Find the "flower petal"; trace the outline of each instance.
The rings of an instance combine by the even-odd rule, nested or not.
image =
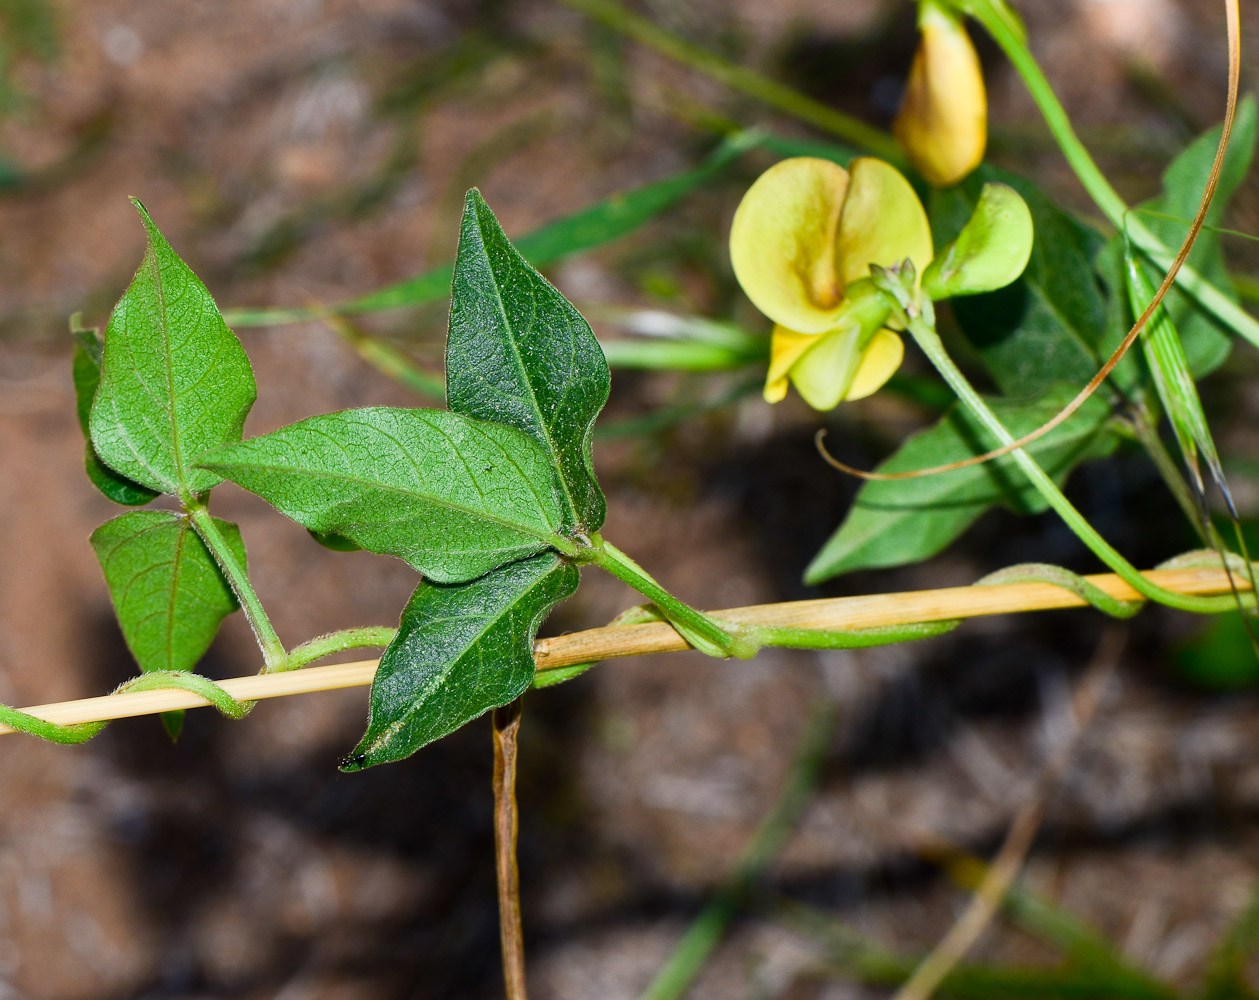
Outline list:
[[[957,239],[945,247],[923,275],[923,286],[931,297],[936,300],[954,296],[981,293],[1003,287],[1018,278],[1028,264],[1034,243],[1034,225],[1030,211],[1023,199],[1013,188],[1001,183],[986,183],[982,190],[974,212]]]
[[[840,214],[849,186],[848,172],[827,160],[803,157],[783,160],[762,174],[745,195],[733,218],[730,241],[731,260],[737,279],[750,300],[769,318],[788,329],[807,334],[817,334],[832,328],[842,299],[843,283],[837,275],[835,253]]]
[[[882,387],[901,365],[904,355],[904,346],[901,338],[889,329],[882,329],[875,334],[863,355],[844,398],[849,401],[867,397]]]
[[[820,411],[833,409],[844,398],[861,360],[861,352],[858,348],[861,330],[853,325],[816,338],[814,344],[804,352],[790,372],[790,378],[804,400],[813,408]]]
[[[776,324],[771,337],[770,362],[767,374],[766,391],[769,392],[769,387],[785,381],[790,370],[803,353],[817,341],[818,334],[802,334]],[[782,399],[780,394],[777,399],[769,401],[774,402]]]
[[[930,228],[923,206],[909,183],[894,167],[878,159],[864,157],[853,160],[849,168],[849,187],[840,218],[837,246],[840,278],[844,285],[869,276],[870,263],[890,267],[908,258],[912,260],[920,276],[933,257]]]
[[[930,184],[941,187],[955,185],[981,162],[985,153],[987,112],[986,93],[979,59],[960,19],[932,0],[921,3],[919,22],[922,38],[912,63],[901,107],[891,129],[913,164]]]

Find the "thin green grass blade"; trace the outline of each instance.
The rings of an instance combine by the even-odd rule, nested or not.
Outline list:
[[[1160,305],[1147,323],[1141,339],[1142,348],[1158,395],[1172,427],[1186,465],[1200,494],[1205,490],[1198,460],[1200,455],[1232,509],[1233,505],[1226,486],[1218,455],[1182,343],[1167,311]],[[1125,246],[1125,271],[1129,298],[1134,316],[1140,316],[1154,298],[1155,289],[1144,268],[1136,259],[1129,246]]]
[[[1203,986],[1202,1000],[1254,1000],[1259,994],[1246,980],[1247,966],[1253,956],[1259,952],[1259,887],[1256,887],[1248,901],[1218,943],[1208,964]]]
[[[541,268],[567,257],[595,248],[629,234],[717,176],[762,139],[758,133],[746,132],[729,137],[700,165],[623,193],[614,195],[535,230],[513,242],[517,249],[533,266]],[[324,318],[329,312],[345,315],[377,313],[436,301],[450,295],[454,264],[446,264],[390,286],[325,307],[286,309],[236,309],[225,314],[228,322],[235,327],[272,326]]]

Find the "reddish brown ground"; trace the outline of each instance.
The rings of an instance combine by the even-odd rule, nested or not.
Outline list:
[[[709,138],[666,113],[685,96],[741,121],[797,128],[714,84],[631,46],[619,72],[610,40],[558,4],[307,0],[218,3],[61,0],[62,56],[50,65],[22,62],[15,77],[28,103],[0,124],[0,154],[42,173],[40,184],[0,196],[0,701],[14,706],[102,693],[133,671],[86,535],[115,511],[84,480],[69,377],[68,314],[102,323],[140,257],[142,233],[125,195],[136,194],[224,306],[328,301],[402,278],[450,255],[461,190],[478,183],[511,234],[696,160]],[[1064,697],[1101,633],[1097,616],[1062,614],[1033,621],[974,622],[945,640],[859,654],[770,654],[732,665],[683,655],[619,662],[530,701],[524,739],[522,872],[536,998],[632,998],[646,984],[776,796],[811,705],[826,696],[839,705],[834,752],[815,803],[773,870],[769,891],[819,907],[891,948],[926,948],[946,930],[964,899],[911,853],[930,834],[990,852],[1064,722]],[[122,723],[78,750],[0,738],[0,998],[248,997],[271,998],[491,997],[499,990],[489,840],[489,739],[481,722],[404,764],[349,778],[334,769],[364,721],[365,691],[272,702],[237,724],[197,712],[174,748],[153,719]],[[1212,943],[1245,901],[1259,863],[1259,705],[1252,694],[1210,698],[1169,680],[1159,652],[1191,626],[1174,615],[1145,615],[1029,865],[1028,882],[1103,929],[1127,955],[1176,982],[1194,983]],[[771,410],[756,399],[658,440],[602,446],[596,455],[612,507],[607,532],[686,598],[716,607],[803,596],[797,575],[852,495],[812,454],[813,416],[793,404]],[[1025,6],[1050,75],[1127,195],[1149,194],[1182,118],[1197,128],[1218,118],[1223,86],[1222,12],[1202,0],[1062,0]],[[691,0],[647,5],[670,28],[877,118],[908,57],[910,14],[897,4]],[[346,625],[392,622],[416,580],[398,561],[325,552],[259,501],[229,486],[215,493],[217,512],[242,524],[259,592],[289,642]],[[721,247],[741,181],[717,186],[644,233],[551,273],[578,303],[642,302],[720,315],[733,294]],[[241,333],[262,387],[251,434],[318,411],[371,403],[408,405],[413,397],[358,361],[329,330],[310,325]],[[812,975],[823,952],[764,907],[739,923],[697,986],[694,997],[849,998],[863,989]],[[1016,559],[1079,557],[1053,525],[998,516],[952,553],[916,571],[854,576],[827,592],[854,593],[963,583]],[[1000,156],[1087,211],[1016,79],[995,61],[991,84]],[[547,628],[564,631],[603,623],[631,601],[623,587],[593,573]],[[379,324],[430,365],[440,358],[441,308]],[[877,399],[847,416],[878,455],[915,416]],[[252,672],[258,658],[237,615],[203,665],[215,677]],[[612,408],[624,416],[669,398],[671,380],[618,376]],[[985,959],[1040,961],[1048,954],[1016,931],[994,930],[979,949]],[[1124,546],[1152,561],[1168,551],[1114,511],[1102,517]],[[1133,462],[1089,479],[1085,503],[1146,472]],[[1139,60],[1173,95],[1153,99],[1125,80],[1125,61]],[[834,44],[870,31],[886,15],[896,30],[840,58]],[[378,204],[351,211],[348,199],[380,176],[388,180]],[[1244,191],[1234,225],[1256,229],[1254,185]]]

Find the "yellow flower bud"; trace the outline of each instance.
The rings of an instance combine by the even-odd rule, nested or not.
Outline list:
[[[943,187],[957,183],[982,162],[986,144],[987,100],[978,56],[959,18],[934,0],[920,0],[919,16],[920,44],[912,63],[902,103],[891,130],[916,168],[930,184]]]
[[[890,307],[868,279],[872,264],[893,268],[909,258],[920,276],[932,259],[932,240],[926,215],[914,191],[901,174],[885,162],[871,158],[856,158],[847,171],[828,160],[798,157],[780,162],[760,177],[748,191],[735,214],[730,239],[731,258],[736,277],[751,301],[775,323],[764,397],[771,402],[781,401],[791,380],[807,403],[820,411],[832,408],[842,400],[860,398],[876,391],[899,366],[904,352],[900,337],[885,328]]]

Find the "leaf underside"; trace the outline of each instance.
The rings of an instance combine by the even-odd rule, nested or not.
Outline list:
[[[243,422],[257,395],[253,374],[242,347],[225,323],[204,285],[170,247],[139,202],[135,203],[148,233],[148,244],[137,274],[115,308],[107,327],[100,383],[90,414],[90,439],[103,462],[119,474],[155,491],[180,495],[204,492],[221,480],[208,469],[195,467],[196,459],[206,451],[240,439]]]
[[[75,329],[73,333],[74,343],[72,363],[72,375],[76,399],[76,408],[80,426],[85,438],[85,470],[90,481],[111,501],[127,506],[136,506],[146,504],[156,497],[158,493],[115,472],[101,461],[91,441],[89,424],[91,407],[100,379],[103,345],[96,329]]]
[[[811,562],[805,573],[806,583],[818,583],[853,570],[894,566],[923,560],[944,549],[989,508],[1001,503],[1023,514],[1043,511],[1045,502],[1009,457],[929,477],[895,481],[871,481],[864,483],[843,522]],[[1065,423],[1026,448],[1059,483],[1082,460],[1106,455],[1118,443],[1115,434],[1107,428],[1111,408],[1094,396]],[[991,438],[956,404],[939,422],[906,440],[893,456],[877,467],[880,472],[908,471],[967,458],[989,449]],[[1030,432],[1055,414],[1075,394],[1071,386],[1061,386],[1032,404],[1003,400],[990,401],[993,410],[1015,437]]]
[[[237,601],[214,560],[188,519],[165,510],[126,512],[98,527],[90,539],[102,568],[126,643],[143,671],[192,670],[213,640],[223,619],[237,607]],[[217,525],[242,566],[247,556],[236,525],[216,520]]]
[[[355,751],[342,763],[343,770],[354,771],[405,757],[491,709],[510,702],[530,686],[534,674],[533,641],[539,627],[556,603],[574,593],[578,582],[578,569],[549,552],[496,569],[474,581],[451,586],[422,581],[402,614],[398,634],[383,655],[372,688],[370,719],[367,730]]]
[[[586,320],[513,247],[476,189],[467,196],[454,275],[446,361],[448,407],[453,412],[514,427],[538,442],[553,465],[552,479],[562,507],[561,527],[568,533],[597,531],[604,521],[607,506],[594,474],[590,447],[594,421],[607,400],[611,380],[604,355]]]
[[[319,415],[215,452],[204,459],[208,468],[266,499],[285,514],[314,532],[335,533],[370,551],[397,556],[433,580],[445,583],[465,582],[512,561],[535,555],[564,541],[557,533],[563,521],[546,454],[529,438],[512,428],[443,411],[376,407]]]

